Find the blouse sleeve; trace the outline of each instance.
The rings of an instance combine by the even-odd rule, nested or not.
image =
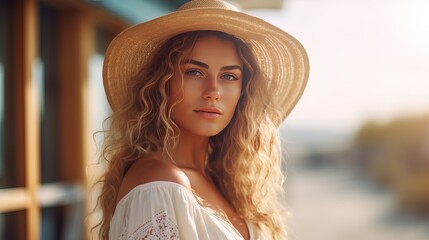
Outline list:
[[[166,239],[170,240],[181,239],[209,239],[209,236],[204,226],[198,226],[205,223],[195,204],[195,198],[184,186],[170,182],[153,182],[147,184],[139,185],[128,193],[118,204],[110,225],[109,240],[152,239]]]

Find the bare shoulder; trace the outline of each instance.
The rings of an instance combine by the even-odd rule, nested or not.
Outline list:
[[[158,181],[167,181],[179,184],[184,186],[189,189],[191,189],[191,185],[189,180],[185,173],[179,168],[173,164],[167,161],[156,159],[149,158],[145,159],[138,160],[129,168],[124,177],[122,181],[118,192],[117,201],[121,199],[130,191],[137,186],[147,183]]]

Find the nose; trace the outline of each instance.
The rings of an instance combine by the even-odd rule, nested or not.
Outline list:
[[[206,86],[203,94],[203,98],[206,99],[215,100],[219,100],[221,95],[220,92],[219,85],[216,79],[214,78],[209,78],[211,79],[206,79]]]

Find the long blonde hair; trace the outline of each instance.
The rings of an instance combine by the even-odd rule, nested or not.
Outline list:
[[[108,239],[109,227],[115,209],[118,190],[125,173],[132,164],[147,153],[164,151],[174,145],[179,131],[172,119],[172,109],[177,102],[169,101],[169,81],[175,72],[175,64],[179,63],[186,53],[190,52],[196,41],[203,35],[214,35],[233,42],[244,65],[244,72],[242,92],[234,116],[228,126],[219,134],[210,138],[207,169],[220,191],[244,219],[255,224],[270,239],[286,239],[285,225],[283,219],[286,213],[279,197],[283,192],[282,186],[284,179],[281,169],[281,160],[276,121],[281,117],[280,112],[272,107],[270,96],[266,86],[269,79],[264,78],[250,49],[240,40],[225,33],[213,31],[197,31],[180,34],[170,39],[155,51],[150,65],[129,82],[127,100],[109,117],[110,129],[106,131],[101,160],[107,161],[108,167],[104,174],[98,182],[102,184],[102,190],[97,202],[97,207],[101,208],[103,215],[99,224],[100,230],[99,235],[100,239]]]

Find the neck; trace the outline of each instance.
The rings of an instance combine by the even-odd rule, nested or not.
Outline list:
[[[176,163],[178,167],[186,169],[190,169],[196,171],[200,173],[204,176],[206,176],[205,167],[207,153],[208,147],[209,137],[202,136],[198,136],[191,134],[182,131],[175,147],[169,151],[173,159]]]

